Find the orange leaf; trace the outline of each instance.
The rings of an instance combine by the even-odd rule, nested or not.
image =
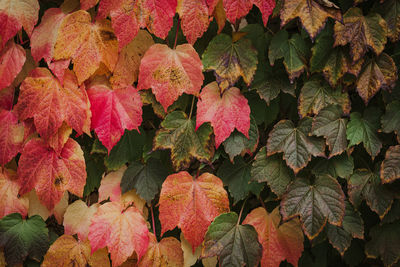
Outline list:
[[[22,148],[24,137],[24,127],[22,123],[18,123],[18,119],[14,112],[6,110],[0,109],[0,165],[4,165],[10,161],[14,157],[19,153]]]

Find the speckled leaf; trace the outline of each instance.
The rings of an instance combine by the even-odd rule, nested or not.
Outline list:
[[[399,136],[400,130],[400,101],[393,101],[386,106],[386,111],[385,115],[383,115],[381,119],[382,129],[385,133],[395,132],[399,139],[400,140]]]
[[[144,20],[147,25],[147,29],[152,33],[161,39],[165,39],[173,25],[173,18],[175,14],[177,5],[177,0],[140,0],[141,15],[139,19],[142,25]]]
[[[203,66],[199,57],[192,45],[188,44],[179,45],[174,49],[169,48],[167,45],[155,44],[148,49],[141,61],[139,72],[138,90],[151,88],[158,102],[160,102],[166,112],[168,107],[184,93],[196,95],[197,96],[203,83],[204,77],[202,73]]]
[[[209,227],[205,237],[204,246],[202,250],[202,257],[209,257],[218,256],[220,267],[227,267],[258,266],[262,255],[262,247],[257,238],[257,233],[253,226],[246,224],[241,226],[238,222],[238,215],[232,212],[223,214],[217,217]]]
[[[279,213],[279,207],[277,207],[269,214],[264,208],[260,207],[251,211],[247,216],[243,222],[243,224],[248,224],[254,227],[258,234],[258,240],[263,248],[263,252],[261,262],[261,267],[279,267],[281,262],[285,260],[295,266],[296,266],[304,248],[303,249],[304,236],[298,219],[294,219],[281,224],[281,216]]]
[[[16,180],[17,178],[15,171],[7,169],[0,168],[0,219],[7,215],[14,213],[20,213],[23,217],[27,217],[29,202],[27,197],[19,196],[18,194],[20,187]]]
[[[381,176],[382,183],[389,183],[400,178],[400,145],[396,145],[398,146],[392,146],[386,151],[386,155],[385,158],[382,163],[380,176]]]
[[[0,52],[0,90],[1,90],[11,85],[14,80],[18,74],[21,70],[26,60],[26,53],[24,49],[20,45],[16,44],[12,39],[6,45]]]
[[[363,199],[365,199],[368,206],[382,218],[383,218],[390,208],[393,202],[393,194],[389,191],[381,184],[381,180],[379,176],[379,172],[373,172],[369,170],[363,169],[357,169],[354,173],[349,179],[348,190],[349,198],[353,205],[357,208],[359,207]]]
[[[253,5],[253,1],[245,0],[223,0],[223,5],[228,19],[233,25],[236,21],[236,20],[248,14],[251,9]]]
[[[193,251],[202,243],[208,227],[216,216],[229,211],[229,204],[228,195],[224,188],[221,180],[212,174],[208,173],[204,173],[195,179],[187,172],[183,171],[168,176],[162,186],[159,203],[160,216],[159,216],[162,228],[162,234],[177,227],[180,227],[185,237],[192,246]]]
[[[252,46],[250,39],[242,38],[234,43],[229,35],[222,33],[212,39],[202,57],[202,61],[204,66],[204,70],[207,71],[213,70],[219,80],[226,80],[229,85],[233,86],[241,76],[245,82],[248,86],[252,82],[257,66],[258,61],[257,56],[257,51]]]
[[[268,157],[266,152],[266,148],[262,148],[257,154],[251,168],[251,180],[259,182],[266,182],[271,189],[278,197],[282,196],[286,189],[289,183],[294,179],[294,175],[292,170],[288,167],[283,159],[277,154]]]
[[[193,120],[188,118],[186,114],[181,111],[174,111],[166,116],[165,120],[161,124],[161,129],[157,131],[153,145],[154,149],[171,149],[171,157],[175,170],[178,170],[188,168],[192,160],[195,158],[200,161],[205,162],[209,162],[214,154],[214,148],[211,136],[212,132],[212,128],[206,124],[201,126],[195,132],[195,124]]]
[[[0,166],[4,166],[6,164],[14,157],[20,152],[23,146],[24,136],[24,131],[25,129],[23,124],[18,122],[18,118],[14,112],[6,110],[2,110],[0,106]]]
[[[342,17],[340,10],[335,4],[327,0],[322,1],[310,0],[284,0],[283,6],[280,13],[281,21],[281,26],[283,26],[293,19],[298,16],[303,26],[307,31],[313,40],[319,32],[325,25],[326,21],[329,17],[336,20],[341,21]]]
[[[316,78],[308,81],[304,84],[300,92],[298,110],[299,114],[303,117],[309,115],[318,114],[320,111],[322,109],[330,104],[337,105],[341,106],[344,114],[348,115],[351,109],[349,96],[347,92],[342,92],[338,89],[334,89],[331,87],[324,81],[318,78]]]
[[[382,3],[382,2],[376,5],[378,11],[386,21],[388,30],[388,38],[393,42],[397,42],[400,38],[400,1],[398,0],[387,0]]]
[[[311,132],[312,118],[306,117],[300,121],[298,126],[296,128],[292,121],[286,120],[282,120],[274,126],[269,135],[267,146],[267,155],[270,156],[276,153],[283,152],[283,156],[288,166],[292,168],[296,173],[306,166],[311,159],[311,156],[324,156],[324,149],[325,145],[323,140],[313,137],[309,137],[309,133]]]
[[[342,153],[347,147],[346,131],[347,119],[342,117],[343,112],[340,106],[334,105],[330,105],[320,110],[317,116],[314,117],[312,127],[311,134],[318,136],[322,136],[326,138],[326,142],[329,148],[330,152],[329,158]]]
[[[387,25],[384,19],[379,14],[371,13],[364,17],[361,9],[355,7],[349,9],[343,16],[343,24],[337,21],[334,28],[335,32],[334,36],[335,38],[334,46],[350,44],[350,54],[354,62],[357,61],[365,55],[367,48],[371,48],[378,56],[383,50],[386,43],[387,29]]]
[[[395,83],[397,79],[397,69],[395,63],[391,57],[384,52],[377,57],[371,60],[368,60],[363,67],[356,83],[356,87],[359,94],[364,101],[366,105],[379,90],[381,88],[385,89],[389,89],[393,88]]]
[[[303,230],[309,239],[313,239],[321,232],[327,221],[332,224],[340,226],[342,223],[345,211],[344,194],[337,180],[327,175],[316,176],[313,182],[309,179],[301,177],[298,177],[289,187],[281,202],[281,214],[283,215],[283,219],[286,220],[292,217],[299,216],[302,223]]]
[[[253,0],[253,4],[257,6],[261,12],[264,26],[266,26],[270,15],[272,14],[274,9],[276,5],[275,0]]]

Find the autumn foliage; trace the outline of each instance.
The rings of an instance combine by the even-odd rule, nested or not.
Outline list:
[[[203,266],[207,267],[350,266],[400,266],[400,90],[397,67],[400,63],[400,0],[55,0],[0,0],[0,266],[105,266],[174,267]]]

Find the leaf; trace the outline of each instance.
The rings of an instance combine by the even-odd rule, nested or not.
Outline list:
[[[160,160],[153,158],[149,158],[147,162],[144,164],[137,162],[132,162],[124,173],[120,184],[122,193],[126,193],[130,190],[135,189],[138,195],[149,203],[151,202],[160,191],[163,182],[168,175],[168,172],[166,168]]]
[[[271,156],[267,156],[266,148],[263,147],[257,154],[251,168],[251,180],[256,181],[259,183],[266,181],[272,192],[273,192],[279,197],[283,195],[289,183],[294,180],[294,176],[293,172],[277,154]]]
[[[228,20],[233,24],[235,24],[236,20],[248,14],[251,9],[253,5],[252,1],[242,0],[223,0],[223,4]]]
[[[274,155],[272,154],[283,152],[283,158],[287,164],[296,174],[303,168],[304,168],[311,159],[311,155],[316,156],[324,156],[324,149],[325,145],[323,140],[308,136],[311,131],[312,119],[308,117],[306,117],[300,121],[297,127],[295,127],[292,121],[284,120],[279,121],[274,127],[269,134],[267,145],[267,156]]]
[[[251,167],[249,163],[244,162],[243,158],[239,157],[240,158],[236,158],[235,164],[228,160],[224,161],[219,169],[218,168],[217,174],[228,188],[231,196],[232,196],[234,201],[234,206],[239,201],[246,198],[249,193],[250,192],[259,197],[264,185],[255,182],[251,182]]]
[[[36,24],[38,20],[39,10],[39,4],[37,0],[22,0],[18,1],[12,0],[2,0],[0,3],[0,25],[4,25],[0,30],[1,44],[1,48],[3,48],[7,41],[16,35],[19,30],[23,27],[25,31],[28,35],[30,37],[32,33],[33,29]]]
[[[163,106],[165,111],[183,93],[192,94],[197,96],[201,88],[204,78],[202,71],[203,67],[200,59],[197,53],[190,44],[178,45],[175,50],[170,48],[166,45],[158,44],[154,44],[147,51],[141,61],[139,72],[138,90],[151,88],[157,100]]]
[[[73,69],[77,76],[78,84],[82,84],[87,79],[99,68],[101,63],[111,72],[114,68],[118,59],[118,42],[108,20],[101,20],[91,24],[91,18],[90,14],[83,10],[79,10],[66,16],[63,20],[58,31],[57,40],[54,49],[54,60],[60,60],[71,59],[74,65]]]
[[[11,111],[0,109],[0,165],[3,166],[6,164],[22,150],[23,143],[24,139],[24,127],[22,123],[18,123],[18,119],[15,113]]]
[[[387,0],[382,3],[376,5],[378,11],[386,21],[388,30],[387,37],[393,42],[397,42],[400,38],[400,4],[399,0]]]
[[[0,90],[9,86],[10,86],[20,71],[21,71],[26,59],[25,51],[22,47],[11,40],[11,41],[7,42],[6,46],[1,50],[0,55]]]
[[[222,214],[216,218],[209,227],[205,237],[204,246],[202,250],[202,257],[206,258],[209,257],[218,256],[219,264],[221,267],[232,266],[236,267],[247,266],[258,266],[262,255],[262,247],[257,238],[257,233],[253,226],[247,224],[243,225],[238,224],[238,217],[236,213],[231,212]]]
[[[334,28],[335,34],[334,32],[335,41],[334,46],[350,44],[350,54],[354,62],[362,58],[369,47],[378,55],[383,51],[386,43],[387,29],[387,25],[384,19],[379,14],[371,13],[367,16],[363,16],[361,9],[354,7],[348,10],[343,16],[343,23],[339,22],[336,22]]]
[[[83,242],[88,238],[89,231],[89,227],[91,223],[91,220],[98,209],[100,205],[96,203],[88,207],[82,200],[78,199],[73,203],[68,206],[64,215],[64,220],[63,224],[64,228],[64,235],[72,235],[77,234],[80,241]]]
[[[143,30],[139,30],[138,34],[120,51],[117,62],[113,71],[113,75],[110,79],[110,81],[114,87],[121,87],[132,84],[137,81],[139,73],[139,68],[141,60],[146,52],[154,43],[154,42],[151,36],[148,32]]]
[[[92,248],[92,252],[102,248],[107,247],[111,255],[112,266],[119,266],[129,258],[132,254],[135,251],[139,259],[144,255],[147,249],[149,242],[148,230],[147,225],[140,211],[134,206],[130,206],[126,209],[120,202],[109,202],[100,206],[91,221],[88,238]]]
[[[149,234],[150,238],[149,246],[147,252],[138,263],[138,267],[157,266],[183,266],[184,261],[183,258],[183,252],[181,248],[181,244],[176,238],[172,237],[167,237],[162,239],[159,243],[154,235],[155,234]]]
[[[382,163],[381,166],[380,176],[382,181],[382,183],[390,183],[400,178],[400,145],[396,145],[398,146],[390,146],[386,152],[385,158]]]
[[[341,106],[344,114],[349,115],[351,107],[349,96],[347,92],[343,93],[337,89],[336,90],[331,87],[324,81],[318,78],[307,81],[303,86],[299,98],[298,112],[301,116],[305,116],[319,113],[321,109],[322,109],[330,104],[337,105]]]
[[[205,71],[214,71],[217,77],[217,81],[221,81],[226,80],[229,85],[232,86],[237,82],[240,77],[242,77],[245,83],[249,86],[252,81],[257,68],[258,59],[257,58],[257,50],[253,48],[251,41],[249,39],[243,38],[235,42],[232,39],[229,35],[223,33],[218,35],[211,40],[202,56],[202,61]],[[244,2],[250,2],[249,0]]]
[[[309,53],[308,48],[303,38],[297,33],[291,36],[289,40],[289,33],[285,30],[281,30],[272,37],[271,43],[269,48],[268,57],[272,67],[277,59],[284,58],[283,63],[287,72],[289,76],[290,81],[292,82],[301,75],[306,67],[307,58]]]
[[[57,8],[50,8],[44,12],[44,15],[42,16],[40,25],[36,27],[33,32],[30,40],[32,56],[37,63],[43,58],[48,64],[51,62],[54,55],[54,47],[56,43],[57,39],[58,31],[66,15],[61,9]]]
[[[350,120],[347,126],[347,139],[350,141],[348,147],[353,147],[351,146],[357,145],[363,142],[364,147],[366,150],[373,158],[378,155],[381,148],[382,144],[377,134],[377,131],[379,128],[380,123],[379,123],[381,112],[378,108],[374,107],[365,110],[363,116],[357,112],[352,112],[350,115]]]
[[[312,127],[311,134],[318,136],[322,136],[326,138],[326,142],[329,148],[330,152],[329,158],[342,153],[347,147],[346,131],[347,119],[342,117],[343,112],[340,106],[334,105],[330,105],[319,111],[317,116],[314,117]]]
[[[16,173],[12,170],[0,168],[0,219],[10,214],[15,213],[21,213],[22,217],[26,217],[28,210],[29,203],[27,197],[20,197],[18,194],[20,187],[16,180],[17,180]]]
[[[280,13],[281,21],[281,28],[285,25],[290,21],[298,16],[303,26],[306,30],[313,40],[316,36],[325,25],[328,18],[331,18],[338,21],[342,21],[342,16],[339,8],[333,3],[327,0],[322,1],[308,0],[285,0],[282,8]]]
[[[195,124],[192,119],[188,119],[186,114],[181,111],[174,111],[166,116],[164,120],[161,124],[161,129],[157,131],[156,135],[153,142],[153,149],[171,149],[171,159],[175,170],[178,170],[188,168],[191,162],[195,158],[202,162],[209,162],[214,154],[214,150],[211,137],[212,131],[211,127],[208,125],[204,125],[200,127],[195,132]]]
[[[304,239],[299,220],[295,219],[281,224],[281,216],[279,213],[279,207],[275,208],[270,214],[264,208],[260,207],[259,208],[252,210],[247,216],[243,222],[243,224],[248,224],[254,227],[258,234],[258,240],[263,248],[263,252],[261,262],[261,267],[265,267],[269,266],[274,267],[279,267],[280,263],[285,260],[295,266],[296,266],[304,248],[303,247],[303,243]]]
[[[377,225],[372,228],[370,232],[371,240],[367,243],[365,248],[367,256],[374,258],[380,257],[382,260],[385,266],[392,266],[399,261],[400,256],[400,247],[398,241],[400,237],[400,231],[399,233],[400,226],[400,222],[396,222],[392,224]]]
[[[111,89],[105,81],[99,79],[94,81],[89,87],[87,91],[91,106],[92,117],[91,124],[91,128],[94,129],[99,139],[108,150],[109,153],[114,146],[118,143],[124,133],[125,129],[130,130],[136,129],[136,131],[142,122],[142,104],[140,96],[135,88],[131,85],[124,87]]]
[[[4,248],[5,259],[7,264],[11,266],[23,263],[27,256],[38,261],[40,261],[43,256],[46,252],[49,246],[48,230],[44,221],[38,216],[34,216],[24,221],[19,213],[14,213],[0,219],[0,246]]]
[[[390,209],[393,202],[393,194],[384,187],[381,183],[380,177],[378,172],[373,172],[369,170],[363,169],[357,169],[354,173],[350,178],[348,184],[348,192],[349,198],[352,204],[357,208],[359,207],[363,199],[365,199],[368,206],[382,218],[383,218]]]
[[[356,87],[359,94],[364,101],[366,105],[379,90],[380,88],[387,89],[391,89],[394,85],[397,78],[397,69],[395,63],[391,57],[385,53],[381,53],[380,56],[375,59],[367,61],[366,65],[363,67],[356,83]]]
[[[353,157],[344,153],[343,154],[336,156],[329,159],[325,159],[319,158],[316,164],[312,169],[312,173],[316,175],[327,174],[335,178],[340,177],[346,179],[348,179],[353,173],[354,166],[354,162]]]
[[[99,192],[98,201],[99,203],[103,201],[108,199],[113,202],[121,202],[121,198],[122,194],[120,185],[122,177],[127,168],[126,165],[122,165],[124,166],[122,167],[116,171],[110,172],[106,174],[106,173],[103,175],[100,186],[98,192]]]
[[[234,130],[235,128],[247,138],[249,138],[250,120],[250,108],[247,99],[241,94],[239,89],[235,87],[232,87],[227,90],[225,90],[221,97],[220,88],[216,82],[213,82],[204,87],[200,95],[200,99],[197,103],[196,131],[204,122],[210,122],[214,130],[216,147],[217,149],[222,142],[226,140]]]
[[[72,139],[68,140],[60,154],[58,154],[40,139],[34,138],[25,145],[19,160],[18,173],[18,182],[21,186],[19,194],[24,194],[35,188],[40,201],[43,204],[51,211],[58,202],[66,190],[80,197],[82,197],[84,187],[86,179],[85,163],[83,153],[78,143]]]
[[[176,227],[180,227],[185,237],[192,246],[193,251],[201,244],[208,227],[216,216],[229,211],[229,202],[227,193],[223,187],[222,181],[217,177],[209,173],[204,173],[195,179],[185,171],[168,176],[162,186],[159,203],[159,208],[160,214],[159,216],[162,228],[161,232],[162,236],[167,230],[172,230]]]
[[[62,225],[64,215],[67,208],[69,199],[68,192],[64,192],[64,193],[60,201],[55,205],[53,210],[50,210],[40,202],[35,189],[31,191],[26,195],[29,200],[29,205],[28,216],[31,217],[35,215],[39,215],[45,222],[50,216],[54,215],[55,218],[58,224]]]
[[[399,137],[400,129],[400,101],[393,101],[386,106],[386,111],[385,115],[383,115],[381,119],[382,129],[385,133],[395,132],[398,137]]]
[[[269,16],[272,14],[276,4],[275,5],[275,0],[253,0],[254,5],[256,5],[259,9],[261,11],[264,27],[266,27],[268,20]]]
[[[285,221],[296,216],[300,216],[300,220],[302,224],[302,228],[309,239],[314,239],[323,229],[327,221],[332,224],[340,226],[342,223],[345,212],[344,194],[337,180],[328,175],[324,175],[320,176],[316,176],[314,181],[299,176],[288,188],[281,202],[281,213]]]
[[[324,67],[327,63],[327,58],[332,52],[333,45],[334,41],[333,34],[333,24],[328,22],[327,26],[322,30],[318,35],[312,48],[311,47],[312,55],[310,62],[310,70],[313,74],[313,72],[318,72],[322,71]]]
[[[110,265],[108,254],[106,250],[99,250],[92,254],[91,253],[91,249],[89,241],[77,241],[73,236],[66,234],[61,236],[51,245],[44,258],[44,260],[41,266],[45,267],[58,266],[90,266],[109,267]]]
[[[87,10],[95,6],[99,1],[100,0],[80,0],[80,6],[82,10]]]
[[[229,155],[230,160],[233,162],[234,158],[239,155],[243,156],[247,154],[253,155],[252,154],[256,149],[258,145],[259,137],[259,133],[256,121],[253,117],[251,117],[250,124],[249,134],[249,138],[248,138],[238,131],[234,131],[223,143],[225,152]]]
[[[29,118],[33,118],[37,132],[46,140],[56,133],[64,121],[76,131],[80,136],[83,132],[90,134],[89,126],[91,115],[89,108],[90,105],[87,94],[83,86],[79,87],[74,72],[67,70],[65,73],[63,85],[52,75],[48,69],[42,68],[35,68],[24,81],[21,86],[17,105],[15,107],[21,121]]]

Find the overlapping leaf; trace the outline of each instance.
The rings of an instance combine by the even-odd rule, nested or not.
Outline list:
[[[9,214],[14,213],[20,213],[24,218],[28,212],[28,205],[29,205],[27,197],[20,197],[18,194],[20,187],[16,180],[17,180],[16,174],[13,170],[5,169],[0,168],[0,219]]]
[[[16,115],[13,111],[4,110],[0,108],[0,165],[4,165],[8,162],[21,151],[24,139],[24,127],[22,123],[18,123],[18,119]]]
[[[160,207],[160,218],[162,229],[162,234],[169,230],[173,230],[177,226],[181,229],[186,238],[192,246],[193,250],[202,243],[203,239],[208,227],[216,216],[229,211],[229,202],[227,193],[223,187],[222,181],[217,177],[209,173],[205,173],[195,179],[187,172],[183,171],[169,176],[168,176],[162,186],[159,203]]]
[[[380,3],[376,5],[378,9],[378,11],[386,21],[388,30],[388,38],[393,42],[397,42],[400,38],[400,1],[398,0],[387,0],[382,3]]]
[[[400,145],[396,145],[398,146],[392,146],[386,151],[386,155],[384,160],[383,161],[381,167],[381,171],[380,175],[383,183],[389,183],[395,180],[400,178]]]
[[[399,139],[400,127],[400,101],[393,101],[386,106],[386,111],[385,115],[382,116],[381,120],[382,128],[383,132],[388,133],[389,133],[394,131],[398,137]]]
[[[14,80],[21,70],[26,60],[26,52],[21,46],[10,40],[6,45],[0,52],[0,90],[11,85]]]

